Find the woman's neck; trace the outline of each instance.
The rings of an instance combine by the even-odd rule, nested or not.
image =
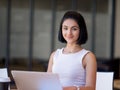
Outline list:
[[[64,53],[74,53],[79,51],[83,48],[79,45],[75,44],[76,45],[67,44],[65,48],[64,49]]]

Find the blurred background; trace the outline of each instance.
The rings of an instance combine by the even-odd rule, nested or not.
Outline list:
[[[119,38],[120,32],[120,24],[119,26],[120,20],[120,0],[0,0],[0,68],[4,68],[4,67],[8,68],[9,75],[12,79],[10,71],[13,70],[22,70],[37,71],[41,71],[45,72],[47,68],[49,57],[51,53],[52,52],[58,48],[64,47],[64,44],[60,43],[57,39],[60,21],[64,13],[68,10],[75,10],[81,13],[85,19],[87,25],[88,33],[89,38],[87,42],[83,47],[90,50],[96,54],[98,66],[98,71],[114,71],[114,79],[120,79],[120,36]]]

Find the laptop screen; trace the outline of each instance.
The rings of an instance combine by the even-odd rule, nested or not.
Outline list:
[[[20,71],[12,70],[11,72],[13,77],[18,90],[62,90],[62,87],[59,80],[59,76],[56,74],[46,72],[42,72],[28,71]]]

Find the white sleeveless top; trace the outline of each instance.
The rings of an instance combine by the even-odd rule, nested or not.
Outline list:
[[[55,73],[59,74],[60,81],[63,87],[64,86],[71,86],[75,85],[80,86],[84,86],[86,82],[85,83],[86,79],[85,81],[86,76],[86,72],[82,64],[82,61],[85,55],[89,52],[91,52],[84,49],[81,50],[75,53],[65,54],[61,53],[63,52],[63,48],[61,49],[57,49],[53,58],[53,63],[52,72]]]

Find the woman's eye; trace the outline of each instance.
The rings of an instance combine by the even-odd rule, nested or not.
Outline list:
[[[65,30],[67,30],[67,28],[62,28]]]
[[[79,30],[76,28],[72,28],[72,30]]]

